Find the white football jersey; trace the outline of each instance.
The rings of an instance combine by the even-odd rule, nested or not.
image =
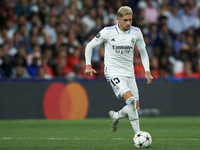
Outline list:
[[[86,64],[91,64],[91,58],[87,58],[88,57],[87,52],[89,48],[93,48],[100,44],[104,43],[105,51],[104,63],[105,65],[105,71],[110,74],[112,75],[129,76],[133,76],[134,74],[133,58],[134,56],[134,49],[135,43],[138,48],[140,52],[142,60],[143,65],[145,69],[145,71],[149,71],[149,61],[147,53],[145,47],[146,46],[144,41],[143,36],[139,28],[131,26],[130,29],[124,32],[119,29],[118,25],[115,25],[110,27],[106,27],[99,32],[93,39],[90,43],[90,46],[86,46]]]

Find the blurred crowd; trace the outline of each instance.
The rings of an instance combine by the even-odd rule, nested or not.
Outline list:
[[[102,44],[93,50],[92,59],[93,68],[97,70],[97,74],[92,77],[86,77],[84,72],[85,70],[85,60],[84,56],[86,44],[102,29],[106,26],[111,26],[117,24],[117,17],[116,13],[119,7],[126,5],[133,9],[133,21],[132,25],[140,28],[143,33],[147,51],[149,56],[151,73],[155,79],[172,77],[179,78],[200,78],[200,0],[55,0],[4,0],[0,2],[0,78],[39,78],[50,79],[56,77],[64,77],[70,80],[74,80],[78,78],[86,78],[91,79],[104,77],[104,49]],[[141,61],[138,49],[135,47],[134,65],[136,78],[144,78],[144,70]]]

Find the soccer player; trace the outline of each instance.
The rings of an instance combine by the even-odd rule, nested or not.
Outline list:
[[[118,24],[110,27],[106,27],[99,32],[87,45],[85,51],[86,64],[86,68],[85,72],[87,76],[92,76],[97,71],[92,68],[91,63],[92,52],[93,48],[100,44],[104,43],[105,51],[105,55],[104,62],[105,66],[104,73],[107,80],[110,84],[115,94],[119,99],[123,99],[127,105],[117,112],[111,110],[109,113],[111,120],[110,126],[113,132],[117,131],[118,120],[122,118],[128,117],[135,133],[138,133],[140,130],[138,114],[137,109],[139,109],[139,97],[138,90],[135,79],[133,62],[134,50],[135,45],[138,47],[143,65],[145,70],[145,76],[149,85],[153,78],[150,73],[149,63],[149,59],[146,51],[145,44],[142,33],[139,28],[131,26],[132,22],[132,8],[125,6],[123,6],[118,9],[117,14],[117,18]]]

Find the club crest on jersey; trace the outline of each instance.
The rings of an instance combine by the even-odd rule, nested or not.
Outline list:
[[[131,43],[134,43],[135,41],[135,39],[133,37],[131,40]]]
[[[96,36],[96,38],[99,38],[101,36],[100,31]]]

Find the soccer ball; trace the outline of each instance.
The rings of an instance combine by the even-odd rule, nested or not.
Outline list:
[[[144,131],[141,131],[136,134],[135,135],[133,138],[133,142],[136,147],[139,148],[149,148],[152,142],[152,138],[150,134],[149,133]]]

